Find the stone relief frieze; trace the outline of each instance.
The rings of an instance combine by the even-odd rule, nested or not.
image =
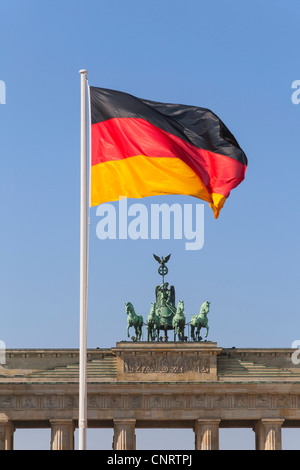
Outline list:
[[[259,408],[270,408],[270,395],[264,394],[266,395],[264,395],[261,394],[256,396],[256,407]]]
[[[206,408],[207,406],[207,396],[205,395],[195,395],[192,397],[192,401],[191,406],[193,408]]]
[[[150,408],[164,408],[165,406],[165,397],[164,397],[160,395],[155,395],[157,396],[152,396],[150,399]]]
[[[22,402],[21,404],[22,408],[28,409],[37,408],[37,401],[35,397],[23,397]]]
[[[15,408],[15,398],[12,396],[5,396],[0,398],[0,408],[4,409],[11,408]]]
[[[132,409],[136,409],[141,408],[143,407],[142,402],[142,396],[137,395],[129,398],[129,408]]]
[[[88,397],[88,409],[150,409],[176,409],[180,410],[193,409],[281,409],[300,409],[300,394],[267,394],[229,393],[225,394],[217,393],[205,393],[187,394],[181,393],[161,394],[157,393],[144,395],[139,393],[125,395],[101,394],[94,393]],[[33,394],[17,395],[6,395],[0,396],[0,410],[6,411],[13,410],[37,410],[68,409],[78,409],[78,395],[41,395],[37,396]]]
[[[249,399],[248,395],[236,395],[234,398],[234,407],[237,408],[245,408],[249,407]]]
[[[72,396],[66,396],[65,399],[65,407],[69,409],[78,408],[78,400],[76,396],[76,398]]]
[[[53,409],[55,408],[60,408],[58,398],[57,396],[47,396],[44,398],[43,407],[46,408]]]

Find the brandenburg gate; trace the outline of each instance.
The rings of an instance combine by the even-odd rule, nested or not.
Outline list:
[[[178,343],[119,342],[113,349],[88,349],[88,428],[114,428],[113,450],[135,449],[135,428],[192,428],[195,435],[195,449],[219,449],[219,427],[248,427],[254,430],[257,449],[281,449],[281,427],[300,427],[300,370],[291,361],[292,349],[224,349],[208,341],[194,344],[190,342]],[[6,350],[7,364],[0,366],[0,449],[13,449],[14,431],[19,428],[51,428],[51,449],[56,450],[74,449],[74,432],[78,424],[78,396],[79,350],[27,350]]]
[[[159,270],[163,283],[155,289],[155,301],[151,305],[147,321],[147,341],[142,338],[141,330],[145,322],[141,316],[136,314],[132,302],[126,302],[127,326],[127,336],[130,337],[130,328],[135,328],[135,335],[130,340],[117,342],[115,346],[108,349],[87,349],[87,414],[88,428],[113,428],[114,432],[112,446],[113,450],[134,450],[136,446],[136,428],[193,428],[196,450],[215,450],[219,448],[219,428],[252,428],[255,434],[256,450],[281,450],[281,435],[283,427],[300,427],[300,365],[293,359],[294,349],[261,349],[221,348],[216,342],[208,341],[208,316],[210,302],[203,302],[199,314],[186,321],[183,300],[175,308],[175,289],[163,280],[167,270],[166,263],[170,257],[160,259],[154,256],[160,264]],[[20,428],[51,428],[51,450],[74,450],[74,433],[78,425],[79,399],[79,349],[8,349],[5,353],[5,363],[0,364],[0,449],[10,450],[14,448],[14,431]],[[204,339],[200,336],[201,328],[207,329]],[[187,326],[190,332],[190,339],[186,334]]]

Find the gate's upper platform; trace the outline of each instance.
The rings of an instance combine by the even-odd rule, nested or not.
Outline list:
[[[197,343],[191,342],[172,342],[160,343],[138,342],[128,342],[124,341],[109,349],[88,349],[87,366],[87,378],[89,383],[160,382],[166,382],[170,383],[183,382],[197,383],[198,382],[230,383],[300,382],[300,365],[293,362],[294,349],[222,348],[215,343],[209,341]],[[30,384],[39,383],[77,383],[79,379],[79,349],[7,349],[6,354],[6,363],[0,365],[0,383],[26,383]]]

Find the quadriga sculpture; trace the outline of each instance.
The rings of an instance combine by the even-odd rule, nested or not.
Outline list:
[[[168,330],[174,330],[174,341],[187,341],[188,337],[184,335],[185,327],[191,324],[191,339],[194,341],[201,341],[200,332],[201,328],[206,328],[205,339],[208,335],[209,330],[207,317],[211,303],[207,301],[202,304],[198,315],[193,315],[191,321],[187,323],[184,310],[184,302],[180,299],[176,309],[175,300],[175,289],[173,285],[169,286],[169,283],[163,278],[167,275],[168,271],[166,264],[169,260],[171,255],[164,257],[159,257],[155,254],[154,257],[159,264],[158,272],[162,277],[162,283],[155,288],[155,302],[151,303],[150,312],[147,317],[147,342],[160,341],[168,341]],[[134,327],[136,336],[131,338],[135,341],[140,341],[142,338],[143,316],[137,314],[131,302],[126,302],[127,324],[127,336],[130,336],[129,331],[130,327]],[[164,336],[160,338],[160,331],[164,331]]]

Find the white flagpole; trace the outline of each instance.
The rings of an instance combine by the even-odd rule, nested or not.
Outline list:
[[[87,79],[86,77],[88,72],[85,70],[80,70],[81,78],[81,174],[80,197],[80,351],[79,358],[80,362],[79,373],[79,418],[78,422],[79,432],[79,450],[86,450],[87,409],[87,376],[86,372],[87,354]]]

